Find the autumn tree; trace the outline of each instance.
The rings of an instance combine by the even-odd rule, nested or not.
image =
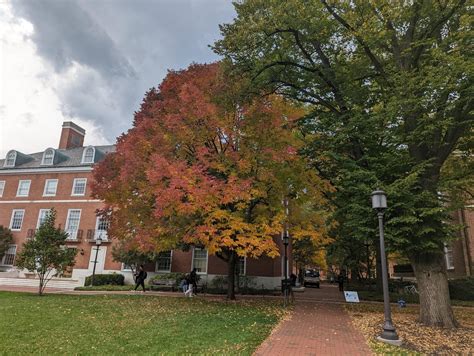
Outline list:
[[[75,263],[76,249],[68,248],[65,246],[68,235],[65,231],[55,227],[56,212],[55,209],[51,209],[45,220],[36,231],[34,238],[27,241],[23,246],[22,250],[17,256],[16,263],[17,267],[26,269],[31,272],[33,272],[39,277],[39,287],[38,292],[42,296],[48,282],[54,277],[62,274],[68,267],[72,267]]]
[[[170,72],[157,90],[153,89],[148,92],[140,111],[136,113],[133,128],[118,140],[116,153],[106,158],[95,170],[94,195],[104,200],[111,217],[111,234],[120,238],[134,239],[141,250],[157,252],[174,248],[179,242],[205,248],[227,263],[229,284],[228,298],[234,299],[234,278],[236,265],[239,257],[279,256],[279,251],[274,239],[281,233],[283,218],[282,198],[291,194],[299,197],[291,200],[290,209],[295,214],[303,204],[315,217],[326,202],[321,192],[328,189],[327,183],[319,178],[296,153],[302,143],[295,132],[294,123],[305,111],[276,96],[258,97],[252,98],[244,95],[245,80],[223,76],[220,63],[206,65],[192,65],[186,70]],[[325,229],[325,221],[314,218],[297,229],[315,231]]]
[[[264,88],[271,92],[278,92],[307,104],[312,111],[302,123],[307,134],[315,138],[305,151],[313,160],[315,168],[337,187],[332,200],[336,207],[338,227],[361,240],[368,235],[375,236],[376,221],[369,207],[364,214],[346,209],[347,205],[362,206],[372,190],[378,187],[387,190],[391,207],[387,212],[388,246],[409,257],[418,282],[420,294],[420,319],[424,324],[451,327],[456,325],[450,304],[446,272],[443,257],[443,246],[452,236],[446,223],[449,217],[445,204],[438,194],[443,186],[443,165],[456,150],[463,150],[461,142],[472,142],[473,108],[472,78],[474,63],[472,59],[472,10],[466,0],[426,1],[357,1],[249,0],[235,3],[237,15],[233,23],[221,26],[223,37],[215,46],[216,51],[230,60],[239,70],[252,76],[257,90]]]

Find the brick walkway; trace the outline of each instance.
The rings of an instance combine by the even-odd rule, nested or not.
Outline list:
[[[337,286],[323,285],[321,289],[308,288],[301,295],[297,294],[294,310],[289,320],[283,321],[257,350],[255,356],[270,355],[284,356],[289,355],[322,355],[326,356],[335,355],[370,355],[371,351],[361,333],[352,326],[350,318],[343,308],[343,295],[338,291]]]

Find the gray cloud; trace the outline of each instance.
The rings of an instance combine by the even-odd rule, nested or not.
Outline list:
[[[108,139],[114,141],[115,137],[130,127],[134,110],[137,110],[146,90],[159,84],[168,70],[184,68],[193,62],[209,62],[218,59],[207,46],[219,37],[218,24],[231,21],[235,13],[230,0],[117,0],[113,1],[97,0],[92,1],[82,0],[13,0],[12,4],[16,15],[24,18],[34,25],[33,39],[39,54],[49,62],[57,73],[66,73],[75,62],[82,68],[74,78],[63,82],[56,88],[65,115],[91,121],[102,129]]]
[[[13,1],[15,12],[29,21],[34,25],[34,32],[33,39],[37,47],[38,53],[51,62],[57,71],[65,70],[74,61],[92,67],[107,76],[134,76],[134,70],[127,60],[117,48],[114,42],[107,33],[76,1],[70,0],[66,1],[50,0],[35,1],[31,0]]]

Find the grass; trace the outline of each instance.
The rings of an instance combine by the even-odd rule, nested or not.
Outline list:
[[[31,294],[0,292],[0,354],[117,354],[121,353],[144,354],[251,354],[266,337],[284,314],[280,306],[275,301],[249,301],[229,302],[170,297],[110,295],[93,296],[77,295],[48,295],[41,297]]]

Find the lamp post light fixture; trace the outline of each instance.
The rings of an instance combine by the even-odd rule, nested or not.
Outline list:
[[[381,190],[377,190],[371,193],[372,203],[372,208],[376,210],[378,218],[380,242],[380,252],[382,268],[383,298],[384,296],[384,322],[382,334],[377,339],[380,341],[399,346],[402,343],[397,334],[391,318],[391,314],[389,294],[388,283],[388,276],[386,254],[385,249],[383,220],[384,212],[387,207],[387,198],[385,192]]]
[[[100,235],[96,238],[95,242],[96,246],[96,252],[94,262],[93,271],[91,280],[91,284],[93,287],[94,283],[95,273],[97,261],[99,249],[100,249],[100,245],[102,244],[102,239]]]

